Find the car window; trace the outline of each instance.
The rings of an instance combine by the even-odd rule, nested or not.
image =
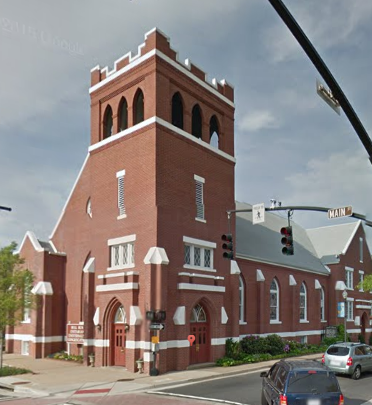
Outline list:
[[[356,347],[355,350],[355,355],[359,356],[363,355],[363,353],[360,347]]]
[[[270,370],[268,374],[268,378],[274,382],[275,380],[276,373],[278,372],[279,367],[277,364],[273,366]]]
[[[309,371],[292,372],[289,379],[287,393],[312,393],[339,392],[339,388],[337,380],[334,374],[329,372]]]
[[[371,348],[368,346],[365,346],[361,347],[361,349],[364,355],[367,355],[372,354]]]
[[[348,347],[340,346],[332,346],[327,349],[327,354],[331,355],[340,356],[345,356],[349,354],[349,349]]]
[[[287,374],[286,370],[282,367],[281,366],[276,375],[275,384],[275,385],[279,391],[282,391],[284,388],[285,383],[287,375]]]

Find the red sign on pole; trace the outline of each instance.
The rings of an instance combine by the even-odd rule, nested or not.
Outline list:
[[[78,324],[67,324],[67,337],[66,342],[68,343],[79,344],[83,344],[84,342],[84,325]]]

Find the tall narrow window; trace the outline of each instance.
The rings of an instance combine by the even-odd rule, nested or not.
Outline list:
[[[217,119],[215,115],[213,115],[210,120],[210,128],[209,126],[210,132],[210,145],[216,148],[219,148],[219,127]]]
[[[320,290],[320,309],[321,321],[324,321],[325,319],[325,295],[323,286]]]
[[[177,92],[173,95],[172,100],[172,124],[177,127],[181,129],[183,129],[183,105],[181,96],[179,92]]]
[[[305,284],[306,283],[302,283],[300,290],[300,321],[306,321],[307,319],[307,290]]]
[[[360,255],[359,259],[362,264],[363,262],[363,238],[360,237],[359,240],[359,257]]]
[[[128,128],[128,107],[126,99],[123,97],[120,103],[119,110],[119,131],[122,131]]]
[[[349,321],[353,321],[353,301],[349,300],[346,303],[346,312],[347,320]]]
[[[109,137],[113,134],[113,117],[112,110],[110,106],[107,106],[106,110],[105,111],[103,125],[103,139],[105,139]]]
[[[205,179],[196,175],[194,176],[195,182],[195,188],[196,192],[195,196],[196,200],[196,219],[199,220],[204,220],[205,218],[204,199],[204,195],[203,195]]]
[[[143,92],[139,89],[138,89],[134,98],[133,107],[133,119],[134,125],[138,124],[144,120],[144,97]]]
[[[197,104],[193,107],[192,112],[192,135],[193,135],[198,138],[202,138],[202,119],[201,110],[198,104]]]
[[[270,323],[279,322],[279,287],[277,282],[274,278],[270,286]]]
[[[360,284],[359,291],[362,292],[364,291],[363,283],[364,281],[364,271],[361,271],[360,269],[359,274],[359,286]]]
[[[126,213],[124,197],[124,186],[125,170],[124,170],[117,173],[118,189],[118,202],[119,216],[124,216]]]
[[[354,270],[352,268],[346,267],[345,270],[345,283],[347,288],[349,289],[353,289],[353,274]]]
[[[244,322],[245,320],[245,289],[244,282],[242,276],[239,276],[239,318],[240,322]]]

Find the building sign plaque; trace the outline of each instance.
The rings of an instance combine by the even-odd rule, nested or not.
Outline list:
[[[66,342],[68,343],[79,344],[83,344],[84,342],[84,325],[80,324],[67,324],[67,335]]]

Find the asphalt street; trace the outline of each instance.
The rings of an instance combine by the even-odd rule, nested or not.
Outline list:
[[[166,393],[179,394],[187,396],[212,399],[229,401],[242,404],[253,405],[261,405],[261,382],[260,371],[242,375],[211,380],[194,384],[189,384],[160,391]],[[362,375],[361,380],[353,381],[350,377],[342,376],[337,377],[343,393],[345,397],[345,405],[360,405],[372,399],[372,373]]]

